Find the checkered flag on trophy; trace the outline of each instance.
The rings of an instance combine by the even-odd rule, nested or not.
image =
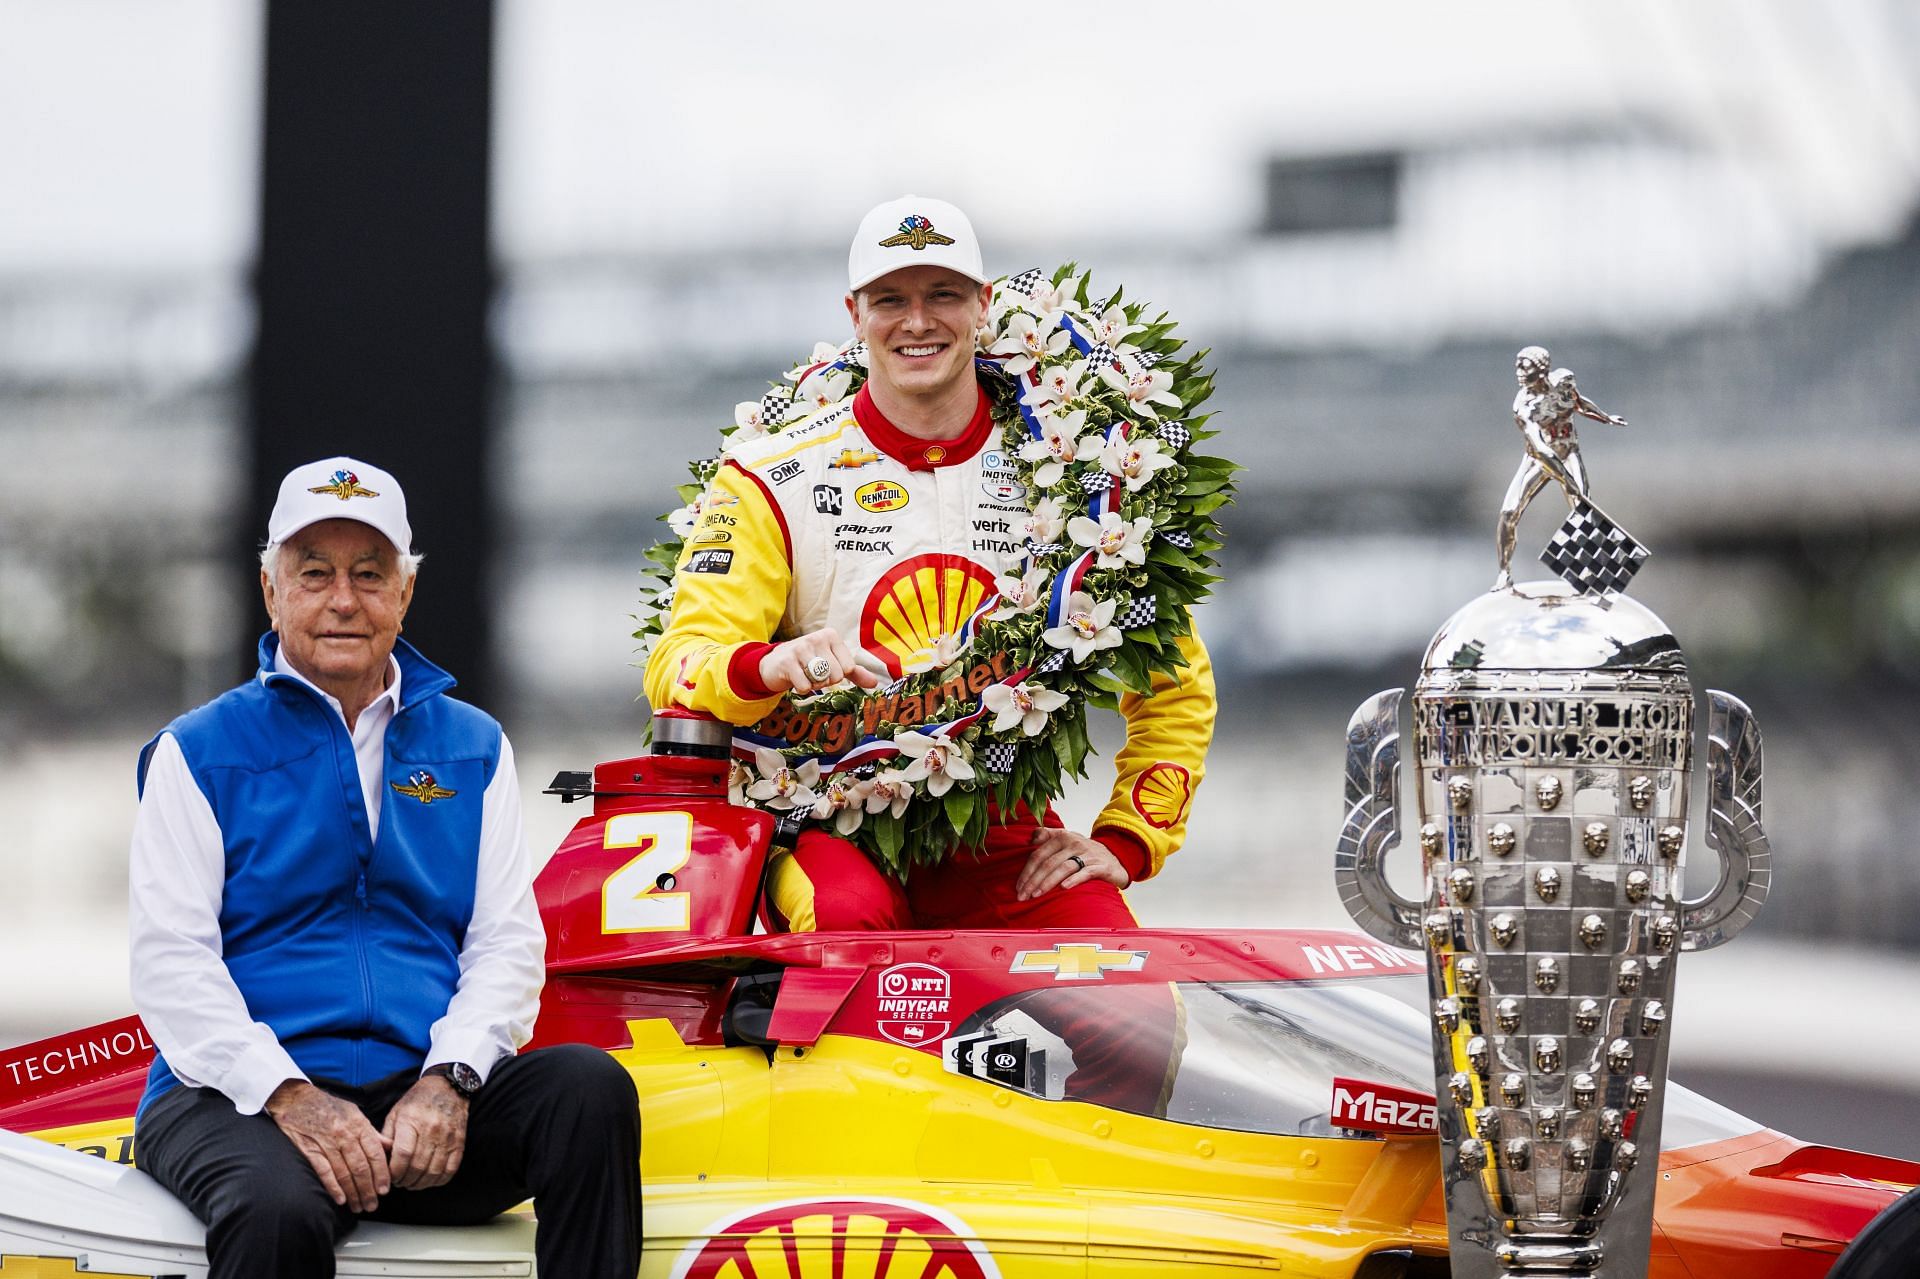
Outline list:
[[[1005,283],[1004,288],[1028,297],[1032,296],[1046,277],[1038,268],[1029,268],[1009,277]]]
[[[1650,553],[1597,506],[1583,498],[1578,502],[1539,559],[1562,579],[1586,595],[1623,592]]]

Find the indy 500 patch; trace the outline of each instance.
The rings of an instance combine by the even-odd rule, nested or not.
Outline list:
[[[686,565],[686,571],[696,573],[725,574],[729,573],[734,552],[730,550],[696,550],[689,558]]]

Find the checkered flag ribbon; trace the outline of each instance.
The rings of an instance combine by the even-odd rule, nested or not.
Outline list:
[[[658,608],[662,611],[670,611],[675,597],[675,589],[670,585],[666,590],[661,593],[657,600]]]
[[[1042,272],[1036,268],[1028,268],[1007,279],[1004,288],[1030,298],[1046,279]]]
[[[1113,348],[1107,342],[1099,342],[1092,346],[1085,354],[1089,370],[1096,374],[1105,369],[1109,369],[1115,364],[1116,354]]]
[[[1539,557],[1543,563],[1564,580],[1585,594],[1617,593],[1625,589],[1650,553],[1595,505],[1582,498]]]
[[[1050,674],[1058,671],[1063,668],[1067,660],[1067,656],[1064,650],[1057,650],[1037,664],[1035,671],[1040,674]]]
[[[988,773],[1005,774],[1011,771],[1016,755],[1016,748],[1012,743],[993,742],[987,744],[977,752],[975,759]]]
[[[1143,371],[1150,370],[1164,358],[1161,353],[1147,350],[1136,349],[1128,353],[1128,358]]]
[[[1094,470],[1084,473],[1080,478],[1080,483],[1084,491],[1090,494],[1105,492],[1113,487],[1114,477],[1108,472],[1104,470]]]
[[[840,361],[845,365],[863,368],[867,367],[867,345],[862,341],[854,344],[841,354]]]
[[[1183,550],[1191,550],[1194,545],[1194,539],[1190,533],[1181,530],[1163,531],[1160,536],[1163,540]]]
[[[885,685],[878,690],[878,695],[884,697],[897,695],[905,686],[908,680],[904,676]]]
[[[793,398],[793,388],[785,386],[777,386],[772,388],[760,399],[760,410],[762,423],[765,428],[771,429],[785,423]]]
[[[1183,449],[1191,442],[1192,434],[1188,428],[1178,423],[1166,423],[1160,426],[1158,433],[1160,439],[1172,450],[1177,451]]]
[[[1135,596],[1113,619],[1113,625],[1122,631],[1138,629],[1153,624],[1157,617],[1157,598],[1150,594]]]
[[[1040,559],[1058,552],[1062,548],[1060,543],[1037,543],[1030,540],[1027,544],[1028,555],[1035,560]]]

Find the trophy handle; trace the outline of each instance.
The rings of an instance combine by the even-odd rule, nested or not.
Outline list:
[[[1770,847],[1762,823],[1762,739],[1749,708],[1738,698],[1717,690],[1708,690],[1710,786],[1707,843],[1718,854],[1720,875],[1713,889],[1700,898],[1682,901],[1682,947],[1684,951],[1705,950],[1722,944],[1743,930],[1758,913],[1768,894],[1771,874]]]
[[[1398,824],[1399,758],[1399,708],[1404,689],[1396,688],[1377,693],[1362,703],[1351,718],[1347,734],[1345,799],[1348,809],[1336,851],[1334,878],[1341,900],[1360,927],[1378,939],[1405,949],[1421,950],[1420,904],[1402,897],[1389,886],[1384,875],[1384,856],[1401,841]]]

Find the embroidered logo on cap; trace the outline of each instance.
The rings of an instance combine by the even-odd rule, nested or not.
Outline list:
[[[436,800],[454,797],[457,792],[440,786],[432,774],[425,770],[418,770],[411,774],[406,785],[396,782],[389,782],[392,789],[399,794],[415,799],[424,805]]]
[[[879,241],[880,247],[907,247],[920,252],[931,245],[951,245],[955,243],[952,238],[936,232],[932,222],[923,215],[911,214],[901,221],[899,233]]]
[[[378,492],[361,486],[355,473],[342,469],[334,472],[330,483],[319,486],[310,487],[308,491],[315,494],[331,494],[344,502],[354,497],[364,497],[371,498],[379,496]]]

